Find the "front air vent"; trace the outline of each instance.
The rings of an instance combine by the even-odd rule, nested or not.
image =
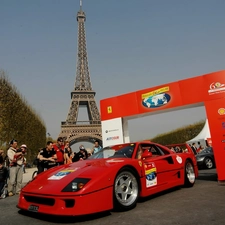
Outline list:
[[[65,199],[64,202],[65,200],[65,204],[66,208],[70,208],[74,207],[75,203],[75,200],[73,199]]]
[[[25,195],[24,197],[27,202],[39,204],[45,205],[52,206],[55,204],[55,200],[53,198],[49,198],[37,197]]]

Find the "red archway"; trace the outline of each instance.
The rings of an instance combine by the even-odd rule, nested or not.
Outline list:
[[[100,106],[102,125],[102,133],[103,145],[117,144],[120,143],[129,142],[129,132],[127,128],[127,119],[156,114],[160,111],[168,112],[169,111],[174,111],[179,109],[192,108],[196,106],[205,106],[207,118],[208,118],[209,125],[217,169],[219,183],[225,183],[225,71],[221,71],[199,76],[174,82],[133,92],[110,98],[104,99],[100,101]]]

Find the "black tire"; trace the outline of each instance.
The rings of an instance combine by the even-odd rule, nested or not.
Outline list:
[[[137,178],[132,170],[128,168],[123,168],[125,169],[120,170],[117,175],[114,182],[114,190],[113,194],[114,200],[114,209],[120,211],[124,211],[129,210],[135,207],[138,199],[139,197],[139,186]]]
[[[32,175],[32,180],[36,175],[37,177],[37,172],[39,171],[34,171]]]
[[[214,167],[214,163],[212,159],[210,157],[206,157],[204,160],[204,167],[208,169],[212,169]]]
[[[193,165],[191,161],[187,160],[185,163],[184,174],[184,186],[187,187],[193,187],[195,183],[196,178],[194,169]]]

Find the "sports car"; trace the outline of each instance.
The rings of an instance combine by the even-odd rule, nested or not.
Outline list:
[[[188,151],[184,153],[175,153],[168,148],[159,144],[148,141],[121,144],[107,147],[85,160],[79,161],[71,164],[54,167],[38,175],[25,186],[21,191],[17,207],[23,210],[46,214],[68,216],[75,216],[95,213],[114,209],[123,211],[134,208],[139,198],[148,196],[176,186],[181,186],[192,187],[198,174],[196,159],[189,146],[187,146]]]

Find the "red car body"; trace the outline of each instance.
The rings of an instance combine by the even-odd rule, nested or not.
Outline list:
[[[112,146],[106,148],[86,160],[80,161],[67,165],[52,168],[38,175],[23,188],[20,195],[17,207],[22,210],[54,215],[75,216],[95,213],[103,211],[111,210],[116,207],[122,210],[126,210],[134,207],[139,197],[145,197],[173,187],[185,185],[190,187],[194,185],[195,179],[198,175],[197,163],[194,155],[187,145],[188,152],[178,154],[173,152],[167,147],[147,141],[143,141]],[[140,148],[145,149],[141,159],[136,158]]]

